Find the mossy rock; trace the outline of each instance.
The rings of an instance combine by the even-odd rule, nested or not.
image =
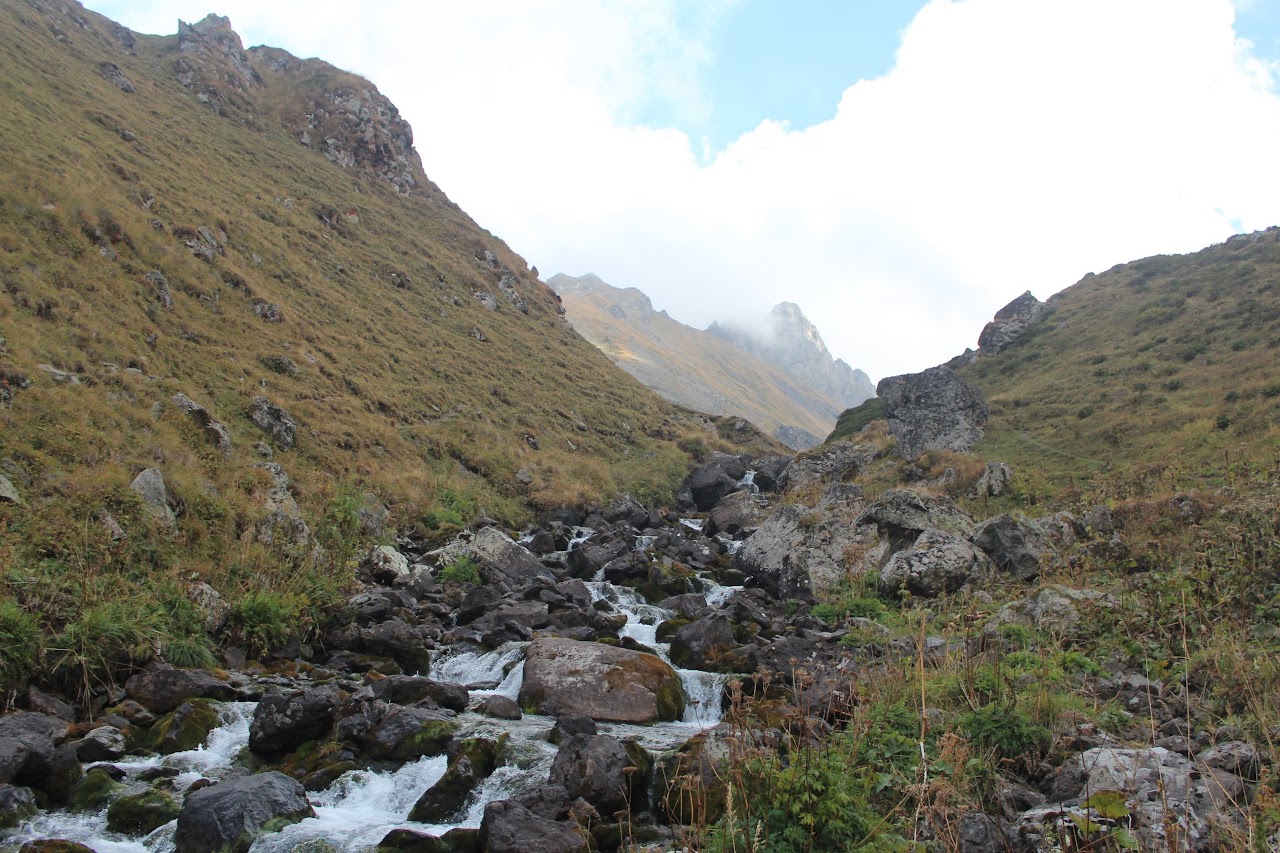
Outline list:
[[[304,788],[309,791],[324,790],[345,773],[358,768],[353,755],[346,747],[339,743],[330,741],[322,743],[308,742],[287,757],[276,768],[303,783]]]
[[[444,751],[448,743],[452,740],[457,728],[456,724],[444,721],[430,721],[423,724],[419,731],[400,743],[393,757],[399,760],[410,761],[426,756],[438,755]]]
[[[450,750],[452,756],[449,766],[438,782],[423,793],[409,814],[409,820],[430,824],[440,824],[447,823],[460,812],[473,792],[498,766],[507,739],[505,735],[498,740],[483,738],[473,738],[462,741]]]
[[[193,700],[184,703],[172,712],[161,717],[151,728],[146,739],[147,747],[164,755],[193,750],[205,743],[210,732],[221,724],[217,711],[209,700]]]
[[[79,843],[62,839],[39,839],[24,843],[18,853],[95,853],[94,849]]]
[[[455,828],[438,837],[406,829],[397,829],[390,832],[382,840],[373,853],[481,853],[480,829]]]
[[[656,633],[656,641],[662,643],[670,642],[671,639],[679,629],[691,621],[683,617],[677,616],[666,620],[658,625]]]
[[[109,800],[125,788],[103,768],[97,767],[90,769],[73,789],[69,799],[69,806],[74,811],[97,811],[107,804]]]
[[[110,804],[107,814],[107,826],[110,831],[131,835],[144,835],[177,818],[181,809],[177,801],[166,792],[153,788],[139,794],[120,797]]]

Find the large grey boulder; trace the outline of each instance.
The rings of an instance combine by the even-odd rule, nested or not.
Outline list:
[[[176,853],[246,853],[267,823],[295,822],[314,815],[301,783],[276,770],[222,782],[193,792],[186,797],[178,817],[174,840]]]
[[[896,597],[904,591],[918,597],[929,598],[957,591],[972,578],[990,565],[990,559],[965,539],[952,533],[938,530],[924,530],[912,547],[893,554],[882,569],[878,586],[879,592],[887,597]]]
[[[861,512],[855,522],[859,524],[873,524],[899,547],[914,540],[921,532],[931,529],[944,531],[967,537],[973,533],[975,523],[965,512],[954,505],[950,500],[909,489],[893,489],[885,492]]]
[[[167,501],[167,492],[162,472],[156,468],[147,468],[140,472],[130,484],[131,489],[137,493],[143,500],[144,508],[150,516],[165,525],[172,525],[175,519],[174,514]]]
[[[896,453],[904,459],[913,460],[927,450],[968,451],[981,439],[988,416],[988,408],[982,393],[961,379],[948,367],[935,367],[916,374],[908,374],[882,379],[877,387],[877,395],[883,400],[890,432],[897,438]]]
[[[374,759],[398,762],[412,761],[424,756],[437,755],[443,752],[457,728],[454,712],[442,709],[411,707],[395,710],[378,723],[370,733],[364,744],[365,752]]]
[[[869,445],[857,442],[843,441],[824,445],[796,456],[778,476],[778,491],[793,491],[810,487],[816,484],[847,481],[854,478],[876,457],[877,451]]]
[[[735,555],[735,566],[747,576],[748,585],[764,589],[777,599],[810,599],[816,589],[831,587],[844,575],[843,562],[845,553],[851,546],[865,544],[868,535],[874,537],[874,531],[851,524],[844,513],[811,509],[802,505],[789,505],[781,508],[762,523]]]
[[[733,628],[723,616],[711,615],[694,621],[680,627],[672,639],[670,650],[670,657],[673,663],[681,668],[717,672],[733,667],[726,659],[726,654],[738,645]]]
[[[220,701],[233,701],[236,697],[236,690],[228,683],[218,679],[206,671],[179,669],[163,663],[153,663],[142,672],[130,677],[125,685],[127,694],[154,713],[161,714],[168,713],[190,699],[202,698]]]
[[[317,687],[297,691],[269,693],[258,702],[250,728],[249,742],[250,750],[261,755],[274,756],[293,751],[306,742],[319,739],[332,728],[340,699],[337,689],[333,687]]]
[[[999,310],[981,332],[978,341],[981,352],[985,354],[994,354],[1000,352],[1024,334],[1028,328],[1041,319],[1046,312],[1047,306],[1039,300],[1028,290]]]
[[[206,408],[195,402],[182,393],[177,393],[171,399],[174,406],[185,415],[199,428],[206,439],[217,448],[223,457],[230,457],[232,450],[232,443],[229,431],[226,426],[212,417]]]
[[[43,793],[50,802],[56,804],[65,802],[71,788],[81,776],[81,768],[73,747],[61,743],[67,732],[67,722],[35,712],[15,712],[0,719],[0,784],[11,783],[32,788]]]
[[[746,489],[730,493],[717,502],[711,512],[709,525],[705,532],[708,535],[722,534],[731,536],[748,535],[755,530],[768,514],[768,501]]]
[[[563,786],[571,799],[582,798],[593,805],[602,815],[609,815],[642,802],[648,783],[645,765],[651,765],[646,756],[638,756],[642,759],[639,763],[624,744],[613,736],[577,734],[567,737],[561,743],[550,770],[549,784]]]
[[[296,438],[296,422],[292,416],[281,407],[262,396],[258,396],[252,402],[249,412],[249,419],[268,436],[278,449],[285,451],[292,449]]]
[[[644,724],[682,719],[686,699],[680,678],[670,665],[655,655],[594,643],[561,638],[538,638],[526,648],[524,678],[519,697],[521,707],[554,716],[566,714],[588,716],[595,720]]]
[[[1007,513],[984,521],[975,530],[972,537],[973,542],[990,556],[997,566],[1017,579],[1027,581],[1039,576],[1042,566],[1058,561],[1057,553],[1038,527],[1019,513]]]
[[[710,511],[722,497],[744,486],[739,485],[748,470],[744,457],[717,452],[712,454],[710,460],[692,471],[686,478],[677,494],[677,505],[683,510]]]
[[[1142,849],[1196,851],[1214,849],[1213,826],[1231,821],[1231,814],[1244,799],[1244,784],[1234,774],[1202,766],[1198,768],[1186,757],[1161,747],[1134,749],[1105,746],[1092,748],[1068,760],[1058,773],[1050,803],[1025,812],[1017,821],[1016,832],[1024,850],[1047,851],[1053,849],[1052,840],[1067,837],[1077,840],[1079,823],[1073,817],[1087,817],[1107,828],[1116,823],[1086,811],[1082,804],[1097,792],[1116,792],[1123,797],[1128,814],[1123,820]]]
[[[491,802],[486,805],[481,825],[481,849],[490,853],[587,853],[588,846],[584,836],[569,825],[538,816],[517,802],[505,800]]]
[[[484,527],[472,533],[464,533],[443,548],[429,554],[439,566],[447,566],[462,557],[471,558],[478,566],[483,583],[507,589],[520,588],[533,581],[543,581],[553,584],[558,580],[554,574],[526,549],[495,527]]]

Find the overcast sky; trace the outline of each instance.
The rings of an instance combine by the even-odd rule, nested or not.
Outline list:
[[[169,33],[211,11],[228,15],[247,45],[265,43],[321,58],[370,78],[410,120],[427,173],[462,207],[547,276],[593,272],[614,285],[640,287],[675,318],[692,325],[761,315],[779,300],[795,301],[816,323],[833,353],[876,378],[930,367],[971,346],[993,312],[1028,288],[1043,299],[1092,272],[1155,253],[1184,252],[1280,222],[1280,3],[1270,0],[599,0],[391,0],[358,6],[344,0],[89,0],[88,6],[142,32]]]

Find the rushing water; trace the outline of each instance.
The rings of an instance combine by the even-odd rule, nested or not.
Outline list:
[[[518,721],[495,720],[469,711],[459,716],[459,737],[509,737],[504,764],[481,784],[457,824],[427,825],[407,821],[407,815],[421,794],[440,779],[448,764],[444,756],[424,758],[391,771],[356,770],[345,774],[326,790],[307,794],[317,815],[257,840],[252,853],[284,853],[307,842],[323,839],[343,853],[354,853],[374,847],[391,829],[406,828],[438,835],[454,827],[478,827],[487,802],[508,798],[544,784],[557,749],[546,740],[555,719],[531,714]],[[244,770],[238,762],[246,753],[254,703],[227,703],[220,706],[221,723],[200,749],[168,756],[131,759],[114,763],[128,774],[124,784],[132,792],[145,789],[137,774],[161,766],[177,769],[172,788],[180,792],[200,778],[218,779]],[[106,813],[42,812],[2,840],[5,846],[39,838],[63,838],[88,845],[100,853],[173,853],[174,821],[139,840],[107,832]],[[621,739],[634,739],[653,753],[674,750],[702,729],[716,725],[721,720],[721,700],[726,676],[678,668],[688,699],[683,721],[647,726],[599,723],[599,731]],[[523,677],[525,643],[509,643],[492,651],[461,648],[432,661],[431,677],[464,685],[477,697],[496,694],[517,698]],[[587,583],[594,600],[606,602],[628,620],[619,633],[649,648],[669,662],[669,645],[656,640],[657,625],[674,614],[647,602],[633,590],[600,580]],[[705,581],[709,603],[721,603],[737,589]]]

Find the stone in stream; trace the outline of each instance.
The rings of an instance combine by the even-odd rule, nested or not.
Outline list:
[[[236,691],[231,685],[202,670],[190,670],[178,669],[167,664],[153,663],[142,672],[129,678],[125,685],[129,695],[153,712],[160,714],[168,713],[189,699],[202,698],[220,701],[232,701],[236,699]]]
[[[176,853],[246,853],[256,837],[270,825],[276,829],[315,815],[300,783],[277,771],[263,773],[222,782],[195,791],[187,796],[178,815],[174,840]]]
[[[588,716],[595,720],[644,724],[682,719],[686,700],[680,677],[666,662],[654,655],[617,648],[603,644],[558,638],[538,638],[527,647],[523,682],[518,701],[528,711],[550,715],[575,714]]]
[[[484,738],[472,738],[451,746],[450,762],[443,776],[420,796],[409,814],[409,820],[430,824],[447,824],[459,817],[472,793],[499,765],[506,736],[500,741]]]
[[[271,693],[262,697],[255,709],[249,736],[249,746],[252,751],[261,755],[274,756],[293,751],[306,742],[321,738],[332,728],[340,699],[338,691],[332,687],[320,687],[303,690]]]
[[[588,846],[583,836],[569,825],[540,817],[514,801],[495,801],[487,804],[481,826],[481,846],[488,853],[586,853]]]
[[[571,798],[584,798],[604,816],[632,807],[642,811],[645,793],[648,789],[652,760],[641,746],[633,743],[624,744],[611,735],[570,735],[562,741],[551,768],[549,778],[550,784],[563,786]]]

